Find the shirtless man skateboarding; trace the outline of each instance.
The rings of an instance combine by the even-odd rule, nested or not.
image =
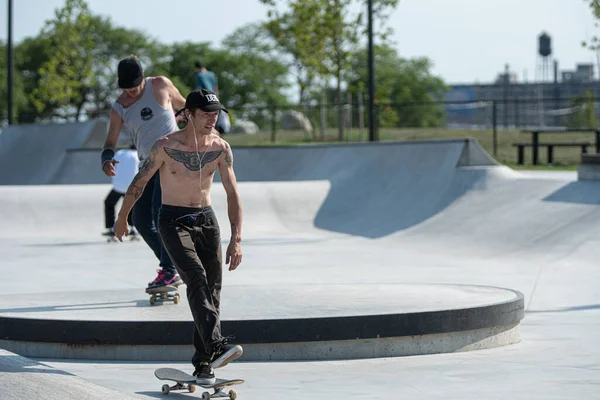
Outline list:
[[[183,107],[186,101],[169,79],[163,76],[145,77],[141,63],[134,55],[120,60],[118,67],[118,85],[124,91],[112,106],[109,129],[102,154],[102,169],[107,176],[115,177],[115,165],[118,161],[114,160],[116,144],[123,126],[132,136],[142,164],[148,157],[152,146],[157,139],[177,129],[175,111]],[[160,177],[158,173],[151,176],[140,199],[136,204],[132,214],[133,224],[159,260],[160,269],[156,278],[148,284],[147,291],[169,285],[177,286],[183,283],[165,250],[156,227],[161,196]]]
[[[115,235],[120,240],[129,232],[127,217],[137,199],[141,196],[148,181],[158,170],[161,176],[162,202],[158,220],[158,229],[165,247],[187,287],[188,300],[195,324],[194,341],[195,353],[192,359],[198,384],[211,384],[215,382],[213,368],[220,368],[242,355],[242,346],[230,344],[220,333],[220,295],[222,280],[222,263],[219,225],[211,205],[210,189],[217,167],[227,195],[228,215],[231,227],[231,238],[226,253],[226,263],[233,272],[242,261],[241,240],[242,208],[233,167],[233,153],[228,143],[216,135],[215,126],[219,111],[228,112],[214,93],[205,89],[196,89],[188,95],[183,111],[188,121],[186,127],[158,139],[128,189],[115,225]]]

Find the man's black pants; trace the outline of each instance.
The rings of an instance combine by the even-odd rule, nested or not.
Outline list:
[[[187,287],[187,297],[195,325],[193,336],[193,341],[195,348],[195,353],[192,359],[192,364],[197,367],[201,362],[210,362],[210,358],[216,343],[222,341],[220,318],[220,295],[222,284],[222,263],[220,233],[219,225],[212,207],[193,208],[162,205],[158,218],[158,229],[165,248]]]
[[[125,194],[118,192],[113,189],[109,193],[105,199],[104,203],[105,225],[107,229],[113,228],[115,221],[115,207],[118,202]],[[128,223],[130,227],[134,227],[133,222],[132,213],[130,213],[128,217]]]

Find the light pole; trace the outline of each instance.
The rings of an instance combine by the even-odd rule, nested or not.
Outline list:
[[[12,4],[12,0],[8,0],[8,20],[7,59],[8,66],[7,67],[8,74],[7,75],[7,85],[8,97],[7,101],[8,115],[8,121],[9,125],[13,125],[13,59],[12,36],[12,13],[13,9]]]
[[[369,126],[369,141],[376,141],[375,126],[375,110],[374,99],[375,95],[374,72],[374,63],[373,40],[373,13],[372,9],[373,7],[372,0],[368,0],[368,104]]]

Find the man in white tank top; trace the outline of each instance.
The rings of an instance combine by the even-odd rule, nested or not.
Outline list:
[[[118,68],[118,85],[124,91],[112,106],[108,133],[102,154],[102,169],[106,175],[112,177],[116,176],[115,165],[118,161],[114,159],[116,145],[122,128],[125,127],[131,135],[137,148],[139,160],[143,162],[147,157],[155,141],[161,137],[178,129],[174,112],[184,107],[186,101],[169,79],[163,76],[145,77],[142,66],[137,57],[131,56],[120,61]],[[156,173],[151,179],[133,210],[133,224],[160,261],[158,275],[154,280],[148,284],[147,290],[169,285],[179,286],[183,283],[165,249],[157,230],[157,220],[162,198],[159,173]]]

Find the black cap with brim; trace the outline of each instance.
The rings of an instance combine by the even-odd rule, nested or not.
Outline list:
[[[127,58],[120,61],[118,67],[118,86],[123,89],[127,89],[136,87],[140,85],[144,79],[143,74],[143,69],[140,62],[135,58]]]
[[[190,92],[186,99],[185,107],[179,111],[175,114],[178,115],[186,109],[191,110],[195,109],[199,109],[205,112],[223,111],[229,113],[225,106],[221,104],[215,93],[206,89],[197,89],[191,92]]]

